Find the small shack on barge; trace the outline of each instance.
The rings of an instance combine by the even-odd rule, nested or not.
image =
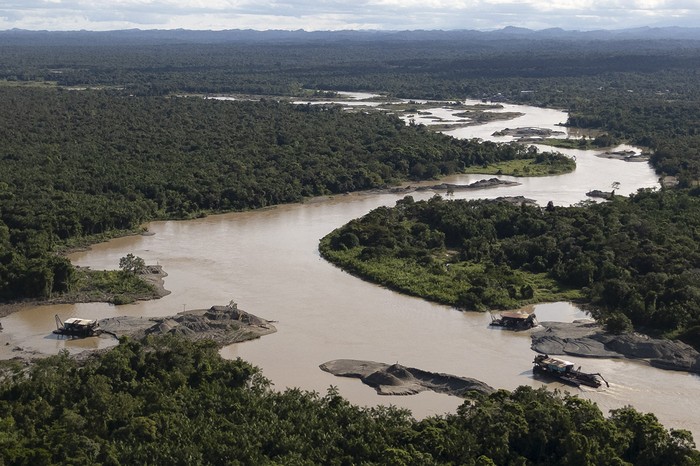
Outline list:
[[[520,312],[503,312],[497,317],[491,316],[492,321],[489,325],[503,327],[508,329],[521,330],[529,329],[538,325],[535,314],[533,313],[529,314]]]
[[[85,337],[101,335],[102,331],[97,320],[93,320],[80,318],[69,318],[63,323],[58,315],[55,316],[57,329],[53,331],[54,334],[71,336],[84,338]]]

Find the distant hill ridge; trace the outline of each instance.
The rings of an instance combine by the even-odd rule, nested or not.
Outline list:
[[[113,45],[135,43],[141,44],[214,43],[277,42],[352,41],[444,41],[467,40],[473,41],[512,40],[602,41],[621,40],[667,40],[700,41],[700,27],[646,27],[629,29],[581,31],[553,28],[538,30],[510,26],[502,29],[490,31],[466,30],[415,30],[393,31],[363,30],[321,31],[287,30],[266,30],[236,29],[216,31],[175,29],[171,30],[146,30],[136,29],[105,31],[35,31],[16,29],[0,31],[0,44],[5,45],[105,45]]]

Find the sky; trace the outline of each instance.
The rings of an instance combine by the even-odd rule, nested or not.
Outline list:
[[[270,29],[319,31],[358,29],[369,30],[491,30],[511,26],[524,27],[537,30],[555,27],[572,30],[619,29],[649,26],[700,26],[700,0],[0,0],[0,30],[18,29],[64,31],[68,30],[169,29],[217,30],[234,29],[266,30]]]

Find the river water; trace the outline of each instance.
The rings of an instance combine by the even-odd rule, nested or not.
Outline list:
[[[394,194],[356,193],[250,212],[219,215],[190,221],[153,222],[147,226],[152,235],[116,239],[71,256],[72,263],[97,269],[116,269],[120,258],[131,252],[151,264],[160,264],[168,274],[164,286],[173,292],[162,299],[117,307],[102,303],[32,307],[2,319],[5,334],[12,334],[16,346],[51,354],[65,348],[72,352],[115,344],[107,337],[68,341],[51,336],[55,313],[64,318],[75,316],[93,319],[125,315],[147,318],[236,301],[239,307],[266,319],[275,320],[278,332],[257,340],[223,348],[220,353],[227,358],[240,357],[257,366],[276,388],[298,387],[323,393],[333,384],[348,400],[361,405],[391,404],[411,409],[416,417],[455,411],[460,399],[428,392],[406,397],[382,397],[356,379],[337,378],[320,370],[317,365],[332,359],[347,358],[401,364],[427,370],[477,378],[497,388],[513,389],[520,385],[543,386],[543,382],[533,379],[531,371],[533,354],[528,332],[516,333],[489,328],[489,314],[468,313],[399,294],[352,277],[321,259],[317,250],[318,240],[330,231],[378,206],[391,206],[403,196]],[[638,361],[568,358],[590,372],[601,372],[612,386],[605,389],[574,389],[549,382],[548,387],[568,390],[596,402],[604,412],[630,404],[642,412],[653,412],[667,427],[686,428],[700,439],[700,376],[656,369]],[[516,179],[521,185],[477,191],[455,191],[455,199],[521,195],[545,204],[569,205],[587,199],[584,193],[592,189],[610,190],[611,183],[620,182],[619,195],[634,192],[639,188],[657,186],[657,177],[646,163],[625,162],[597,157],[589,151],[565,151],[578,160],[575,173],[544,178]],[[519,119],[451,130],[453,136],[492,139],[491,132],[508,127],[534,126],[565,130],[555,125],[567,119],[562,111],[508,105],[504,110],[516,110],[526,114]],[[534,309],[540,320],[570,321],[586,315],[570,303],[540,304]],[[489,177],[481,175],[461,175],[442,180],[451,183],[469,183]],[[415,199],[428,199],[434,192],[412,193]],[[0,349],[0,356],[12,355],[10,346]],[[437,107],[432,116],[442,113],[448,111]]]

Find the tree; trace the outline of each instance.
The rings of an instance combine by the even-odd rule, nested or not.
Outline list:
[[[142,273],[145,269],[145,263],[143,259],[130,253],[126,256],[121,258],[119,262],[119,268],[125,273],[131,274],[135,274]]]
[[[606,319],[605,320],[605,327],[608,332],[615,334],[621,334],[630,332],[633,328],[631,320],[625,315],[620,312],[615,312]]]

